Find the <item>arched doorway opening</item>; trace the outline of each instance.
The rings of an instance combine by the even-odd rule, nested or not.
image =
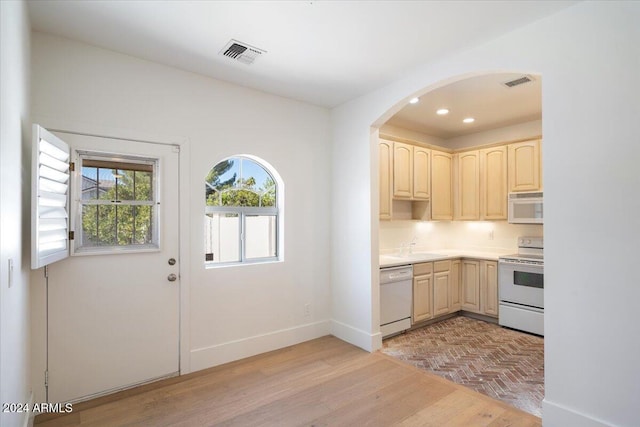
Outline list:
[[[510,193],[542,192],[541,157],[542,138],[541,75],[507,71],[471,74],[453,77],[413,94],[391,108],[374,124],[377,134],[379,178],[378,191],[371,199],[379,201],[378,248],[381,268],[412,264],[414,269],[410,300],[410,332],[399,337],[391,337],[383,342],[383,351],[430,371],[540,416],[544,394],[543,343],[541,330],[516,331],[499,327],[498,257],[518,251],[518,236],[543,236],[542,224],[511,223],[508,219],[508,198]],[[518,151],[522,146],[531,147],[527,165],[515,169],[520,161]],[[535,181],[528,187],[517,187],[517,181],[527,174]],[[382,290],[380,296],[381,320],[388,304]],[[514,355],[508,355],[497,348],[514,348]],[[523,371],[523,363],[534,367]],[[469,370],[470,364],[481,369]]]

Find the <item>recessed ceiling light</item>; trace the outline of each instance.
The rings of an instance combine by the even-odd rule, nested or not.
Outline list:
[[[463,123],[472,123],[476,120],[474,118],[470,117],[463,119]]]
[[[415,104],[419,102],[419,98],[417,97],[412,98],[409,102],[411,104]]]
[[[438,109],[436,112],[436,114],[441,115],[445,115],[449,113],[449,110],[445,108],[441,108],[443,109]]]

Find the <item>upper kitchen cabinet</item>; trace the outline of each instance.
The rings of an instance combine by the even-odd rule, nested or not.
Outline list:
[[[430,178],[430,150],[423,147],[415,146],[398,142],[393,142],[393,198],[399,199],[418,200],[429,200]]]
[[[411,199],[413,195],[413,146],[404,143],[394,142],[393,145],[393,198]]]
[[[503,220],[507,219],[507,191],[508,187],[507,166],[507,146],[499,146],[490,148],[479,150],[480,170],[480,199],[482,219],[489,220]]]
[[[479,151],[475,150],[455,154],[454,159],[456,200],[455,207],[455,219],[464,220],[480,220],[480,182]]]
[[[393,142],[381,139],[380,138],[379,145],[379,214],[381,220],[390,220],[392,216],[392,182],[393,160]]]
[[[541,172],[540,140],[534,140],[510,144],[508,146],[508,158],[509,192],[541,191],[542,187]]]
[[[452,162],[453,158],[450,153],[432,150],[431,169],[432,184],[431,193],[431,218],[434,220],[453,220],[452,187]]]
[[[431,150],[418,146],[413,146],[413,200],[428,200],[430,196],[430,162]]]

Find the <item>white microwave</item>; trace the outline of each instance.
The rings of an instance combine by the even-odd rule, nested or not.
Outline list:
[[[543,224],[543,192],[532,192],[530,193],[509,193],[508,198],[508,222],[516,224]]]

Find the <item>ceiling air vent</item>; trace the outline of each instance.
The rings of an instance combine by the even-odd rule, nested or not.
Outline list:
[[[529,76],[522,76],[522,77],[503,83],[506,86],[510,88],[516,86],[527,83],[533,81],[533,80],[534,79]]]
[[[231,39],[223,49],[219,53],[227,57],[248,65],[253,63],[259,56],[267,51],[248,45],[248,44]]]

